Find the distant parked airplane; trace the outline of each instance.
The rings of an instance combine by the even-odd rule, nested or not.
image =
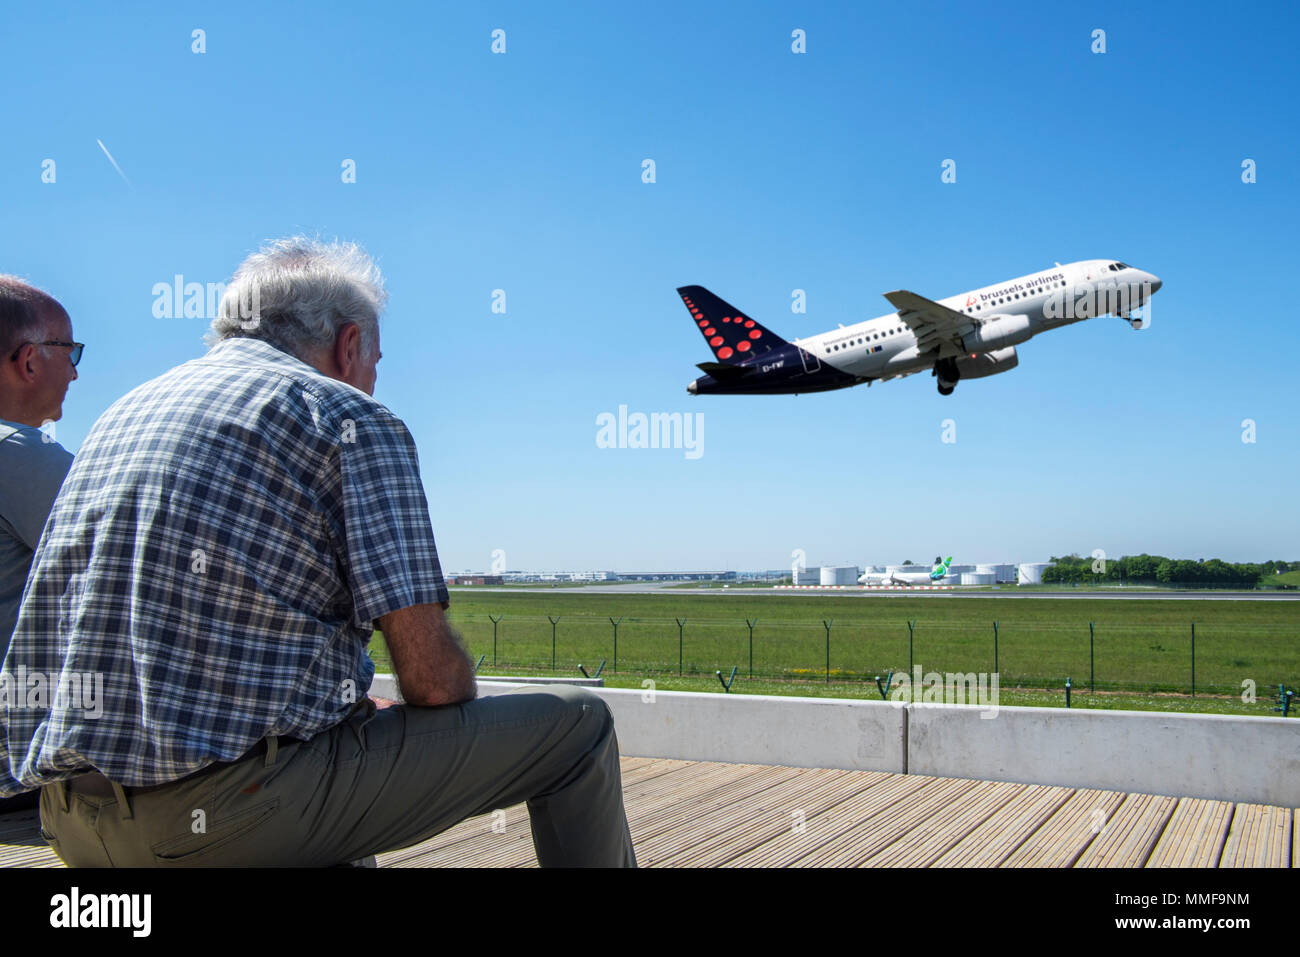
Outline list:
[[[952,560],[952,555],[944,559],[936,557],[934,566],[930,572],[865,573],[859,577],[858,582],[862,584],[895,584],[900,585],[937,583],[945,578]]]
[[[1163,285],[1157,276],[1114,260],[1091,260],[1068,264],[936,301],[902,290],[884,294],[897,312],[806,338],[788,341],[697,284],[677,290],[718,361],[697,364],[704,374],[686,387],[691,394],[791,394],[826,391],[896,378],[931,369],[941,394],[950,395],[960,379],[980,378],[1008,371],[1019,364],[1015,346],[1042,332],[1098,315],[1115,314],[1140,329],[1142,322],[1130,315]]]

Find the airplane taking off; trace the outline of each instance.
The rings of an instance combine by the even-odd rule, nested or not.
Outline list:
[[[936,556],[934,568],[929,572],[865,573],[859,577],[858,582],[862,584],[891,584],[904,585],[937,583],[945,578],[952,560],[952,555],[942,560]]]
[[[1092,260],[1072,263],[935,301],[902,289],[884,294],[896,311],[883,316],[802,339],[785,340],[701,286],[686,286],[676,289],[718,360],[697,364],[704,374],[686,387],[690,394],[793,394],[826,391],[896,378],[931,369],[942,395],[950,395],[959,380],[985,377],[1007,371],[1019,364],[1015,347],[1037,334],[1095,316],[1115,314],[1141,329],[1142,321],[1131,316],[1131,310],[1146,304],[1163,283],[1154,275],[1117,260]]]

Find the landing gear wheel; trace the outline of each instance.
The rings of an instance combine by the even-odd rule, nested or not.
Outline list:
[[[937,379],[938,390],[940,394],[946,396],[951,394],[960,378],[960,371],[955,360],[952,357],[936,361],[932,373]]]

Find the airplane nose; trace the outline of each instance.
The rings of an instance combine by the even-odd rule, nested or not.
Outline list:
[[[687,390],[689,394],[697,394],[697,385],[696,381],[692,381],[692,382],[688,384]]]
[[[1156,277],[1152,275],[1152,293],[1159,291],[1162,286],[1162,281]]]

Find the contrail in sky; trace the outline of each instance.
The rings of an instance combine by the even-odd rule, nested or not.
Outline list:
[[[97,139],[97,143],[115,169],[127,185],[132,186],[128,178],[127,178],[118,164],[102,141]]]

